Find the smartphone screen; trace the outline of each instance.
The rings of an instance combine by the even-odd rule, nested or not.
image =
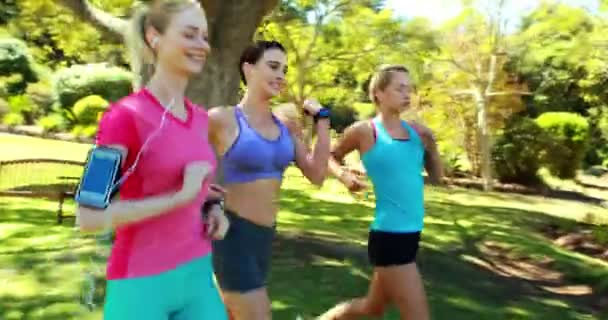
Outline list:
[[[99,194],[105,194],[113,182],[113,176],[116,165],[117,158],[113,155],[98,151],[94,151],[91,156],[88,169],[83,179],[81,189],[83,191]]]

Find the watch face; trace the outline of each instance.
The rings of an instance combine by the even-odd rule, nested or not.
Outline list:
[[[318,116],[323,117],[328,117],[330,112],[329,111],[328,109],[321,109],[318,114]]]

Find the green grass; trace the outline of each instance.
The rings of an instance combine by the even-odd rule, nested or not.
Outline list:
[[[78,143],[73,143],[55,140],[42,139],[33,137],[16,135],[3,133],[0,133],[0,161],[18,159],[45,158],[65,160],[82,161],[86,160],[86,154],[91,146],[90,144]]]
[[[497,274],[482,267],[496,263],[483,249],[488,244],[504,247],[509,260],[519,260],[535,262],[551,259],[550,269],[564,273],[567,284],[587,284],[599,293],[608,294],[608,263],[560,248],[539,234],[538,229],[547,224],[567,224],[591,214],[599,221],[608,214],[604,209],[578,203],[527,196],[486,193],[460,189],[448,190],[435,188],[427,190],[427,215],[420,263],[433,310],[436,319],[595,319],[576,307],[585,297],[574,298],[531,288],[547,284],[543,281],[528,281]],[[367,227],[372,218],[372,203],[346,195],[336,181],[331,180],[320,190],[304,189],[302,179],[286,180],[282,196],[280,226],[280,231],[305,232],[346,244],[365,246]],[[317,294],[318,302],[326,308],[335,301],[334,296],[350,297],[364,292],[369,270],[362,261],[358,264],[339,267],[348,276],[328,276],[335,285]],[[325,278],[323,270],[320,280],[310,273],[310,293],[314,291]],[[303,270],[296,273],[303,276],[308,273]],[[341,261],[334,261],[331,270]],[[398,319],[395,315],[389,319]]]
[[[558,247],[539,233],[539,228],[549,224],[566,225],[585,220],[591,215],[597,224],[606,223],[607,210],[586,204],[528,196],[488,193],[458,189],[428,188],[427,193],[427,218],[419,260],[434,319],[603,319],[608,315],[592,314],[588,307],[591,297],[587,295],[576,296],[554,293],[541,288],[552,285],[541,279],[524,279],[494,271],[502,264],[521,261],[533,264],[544,261],[547,270],[562,272],[565,278],[564,283],[590,286],[599,294],[608,294],[608,264]],[[309,320],[341,300],[366,293],[370,271],[365,256],[366,232],[373,213],[372,199],[352,198],[335,180],[330,180],[320,189],[312,187],[290,168],[282,192],[278,231],[283,234],[312,234],[328,243],[350,249],[340,254],[309,242],[285,239],[275,244],[269,291],[273,302],[274,319],[294,319],[298,314]],[[0,198],[0,319],[100,319],[103,300],[103,261],[107,253],[94,253],[105,247],[74,233],[69,219],[62,226],[55,223],[56,202],[15,198]],[[98,305],[92,313],[85,312],[80,302],[86,273],[93,269],[83,267],[90,256],[98,271],[94,302]],[[0,157],[9,158],[14,153],[20,156],[33,154],[28,144],[15,144],[19,138],[10,137],[16,142],[10,152],[0,149]],[[70,143],[57,143],[52,152],[77,157],[86,153],[88,147],[73,151]],[[503,260],[498,260],[486,249],[491,246],[502,248]],[[384,319],[399,319],[392,309]],[[66,211],[73,211],[73,203],[67,203]],[[47,142],[31,140],[39,147]],[[0,144],[4,146],[5,136],[0,136]],[[37,153],[37,157],[47,157]]]
[[[603,179],[591,176],[579,174],[576,179],[561,179],[551,174],[548,169],[542,168],[544,169],[539,170],[539,174],[545,183],[552,188],[558,190],[564,190],[582,193],[588,196],[604,199],[608,199],[608,188],[600,186],[601,187],[591,187]]]

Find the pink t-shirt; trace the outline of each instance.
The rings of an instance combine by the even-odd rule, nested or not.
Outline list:
[[[205,180],[202,190],[196,199],[189,204],[167,212],[158,216],[126,225],[117,228],[115,240],[107,267],[107,276],[108,280],[155,275],[174,268],[193,259],[206,255],[211,251],[210,239],[203,236],[204,227],[200,211],[201,206],[208,192],[210,178]],[[188,163],[200,160],[210,161],[214,173],[217,165],[215,155],[208,139],[208,115],[206,111],[186,100],[185,104],[189,117],[184,121],[167,112],[162,130],[150,141],[141,155],[135,170],[124,182],[120,189],[120,200],[133,200],[179,191],[183,182],[183,170]],[[104,115],[100,122],[96,143],[100,145],[116,144],[125,146],[128,150],[127,158],[122,169],[123,173],[132,165],[145,140],[159,127],[164,108],[147,89],[142,89],[113,104]]]

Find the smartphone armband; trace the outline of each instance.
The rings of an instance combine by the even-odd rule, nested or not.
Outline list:
[[[120,177],[120,172],[122,157],[121,151],[112,148],[100,146],[95,146],[89,151],[83,173],[75,197],[75,201],[80,205],[100,209],[106,208],[114,195],[120,188],[116,185]]]

